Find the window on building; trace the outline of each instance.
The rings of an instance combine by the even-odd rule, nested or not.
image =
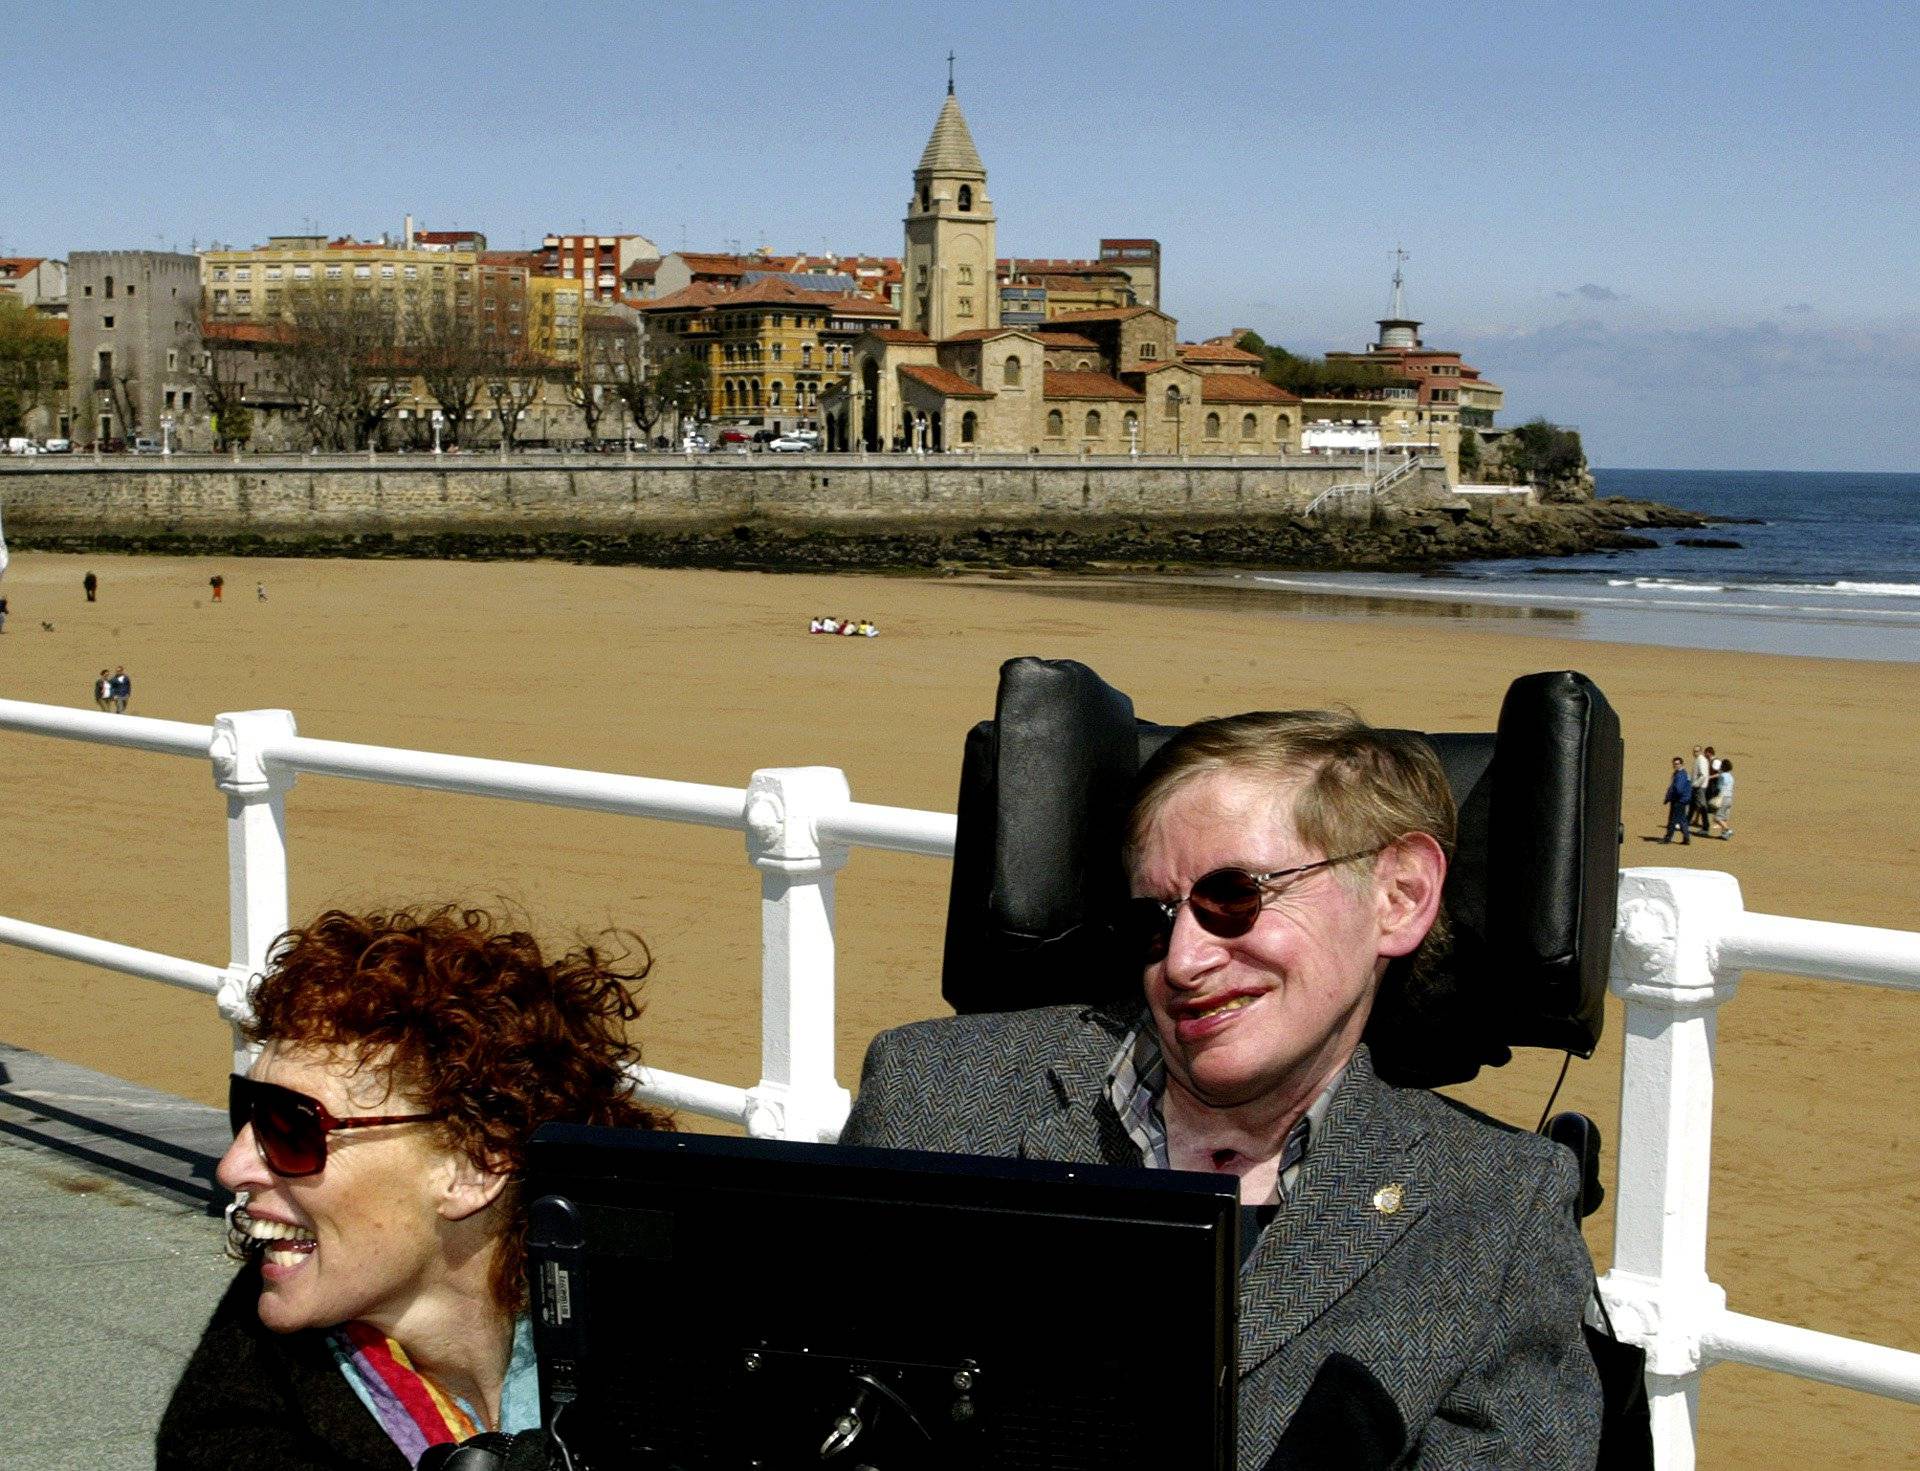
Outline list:
[[[1048,412],[1046,424],[1046,432],[1049,437],[1062,437],[1064,433],[1064,420],[1062,412],[1058,408]]]
[[[1276,438],[1284,441],[1288,437],[1290,430],[1290,420],[1285,414],[1276,416],[1275,425]]]
[[[103,383],[111,381],[113,374],[113,355],[111,350],[100,350],[97,355],[97,377]]]
[[[418,266],[411,264],[406,264],[403,269],[404,279],[411,281],[418,279]],[[296,268],[297,272],[304,268]]]
[[[971,264],[962,264],[957,267],[959,284],[969,286],[973,284],[973,270]]]
[[[175,407],[176,393],[171,389],[166,389],[163,396],[165,409],[171,410]]]
[[[213,292],[214,304],[215,313],[225,313],[229,308],[229,291],[221,289]]]
[[[251,268],[248,266],[241,266],[234,269],[234,279],[237,281],[249,281],[251,278]]]
[[[1125,413],[1123,424],[1123,430],[1128,436],[1130,441],[1137,438],[1139,427],[1138,414],[1130,410]]]
[[[812,343],[804,343],[801,348],[803,368],[811,368],[814,348]]]
[[[1164,416],[1170,419],[1177,418],[1180,412],[1181,398],[1180,389],[1176,386],[1170,386],[1165,390],[1164,401]]]
[[[237,308],[250,310],[252,298],[251,289],[238,289],[235,293],[235,304]]]
[[[1088,438],[1097,437],[1101,432],[1101,416],[1097,410],[1089,410],[1086,414],[1084,424],[1084,433]]]
[[[929,186],[923,184],[919,194],[919,205],[922,211],[929,210],[931,202]]]
[[[341,279],[343,274],[342,266],[334,264],[324,266],[324,273],[325,279],[332,281]]]
[[[773,362],[780,362],[783,358],[783,344],[777,341],[772,345],[771,352]]]
[[[353,275],[358,280],[367,280],[372,278],[372,265],[367,263],[355,264]]]
[[[1257,436],[1257,420],[1255,415],[1250,412],[1243,416],[1241,431],[1242,440],[1254,440]]]
[[[102,319],[102,328],[110,330],[115,326],[115,317],[112,315],[104,315]]]
[[[957,299],[957,312],[960,317],[971,317],[973,313],[973,297],[963,295]]]
[[[957,199],[957,208],[963,212],[970,212],[973,205],[973,192],[971,186],[963,183],[959,189]]]
[[[91,284],[83,285],[83,297],[91,297],[93,294],[93,288]]]
[[[1157,359],[1157,344],[1149,341],[1139,344],[1139,356],[1144,360]]]
[[[1218,439],[1221,434],[1221,419],[1219,414],[1211,412],[1206,415],[1203,432],[1206,439]]]
[[[1010,354],[1005,360],[1003,367],[1003,385],[1008,386],[1019,386],[1022,381],[1022,362],[1018,355]]]
[[[181,393],[181,406],[183,411],[188,412],[192,411],[193,401],[193,390],[183,390]]]
[[[730,379],[723,382],[723,395],[724,405],[729,411],[735,407],[736,399],[736,391],[734,381]]]
[[[215,282],[223,282],[229,280],[229,272],[227,267],[223,266],[217,266],[213,269],[212,278]]]
[[[775,408],[781,407],[783,400],[783,384],[777,380],[770,384],[769,395],[770,405]]]
[[[106,299],[113,299],[115,292],[115,285],[114,278],[110,273],[104,277],[104,295]]]
[[[296,264],[293,269],[293,280],[310,280],[312,275],[312,269],[310,265],[304,264]]]
[[[963,416],[961,423],[961,443],[966,444],[973,444],[976,439],[978,421],[976,412],[968,411]]]
[[[177,363],[178,355],[177,350],[169,350],[167,354],[167,367],[169,371],[175,371],[177,368]]]

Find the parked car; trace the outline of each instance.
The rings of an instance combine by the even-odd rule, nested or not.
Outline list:
[[[767,443],[766,448],[769,452],[782,453],[815,452],[819,446],[813,438],[791,433],[778,436]]]
[[[719,444],[726,447],[751,444],[753,437],[745,431],[737,429],[727,429],[720,432],[718,439]]]
[[[693,453],[707,452],[712,447],[705,437],[695,434],[691,434],[684,437],[681,443],[681,448],[684,452]]]
[[[29,438],[18,436],[14,436],[6,439],[0,446],[8,454],[28,455],[39,453],[39,447]]]
[[[138,455],[143,454],[161,454],[162,446],[160,441],[144,436],[134,438],[129,447],[131,453]]]
[[[43,453],[54,454],[63,454],[72,452],[72,443],[70,439],[57,437],[48,439],[42,447]]]

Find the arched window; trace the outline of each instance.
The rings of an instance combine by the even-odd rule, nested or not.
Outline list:
[[[802,368],[811,368],[814,349],[812,343],[803,343],[802,348]]]
[[[975,442],[977,426],[977,414],[972,411],[967,411],[963,416],[961,423],[961,443],[966,444],[971,444]]]
[[[1284,414],[1276,415],[1275,428],[1276,438],[1283,441],[1287,439],[1290,429],[1290,422],[1288,416]]]
[[[1173,419],[1178,417],[1182,400],[1179,388],[1175,386],[1170,386],[1165,390],[1164,401],[1165,406],[1164,413],[1166,418]]]
[[[1209,439],[1219,439],[1221,432],[1221,419],[1218,413],[1211,412],[1206,415],[1204,423],[1204,436]]]
[[[1003,367],[1003,383],[1007,386],[1019,386],[1022,380],[1022,362],[1018,356],[1010,354],[1005,360]]]
[[[1046,425],[1046,432],[1049,437],[1064,437],[1064,420],[1062,412],[1055,408],[1048,413]]]
[[[761,400],[761,388],[759,380],[750,380],[749,386],[751,406],[756,407],[760,406]]]
[[[1089,410],[1085,417],[1084,432],[1086,436],[1090,438],[1099,436],[1101,432],[1101,416],[1097,410]]]
[[[930,187],[924,183],[920,189],[919,202],[921,210],[926,212],[930,207]]]
[[[970,212],[973,204],[973,194],[970,184],[962,184],[959,189],[957,199],[958,209],[963,212]]]
[[[1136,412],[1130,410],[1124,415],[1123,430],[1130,439],[1137,435],[1139,427],[1138,416]]]
[[[724,403],[726,408],[730,410],[735,407],[736,399],[736,393],[734,381],[729,379],[724,382],[723,389]]]
[[[110,273],[104,277],[104,297],[111,300],[115,294],[115,289],[114,278]]]
[[[779,408],[782,404],[783,394],[783,386],[781,382],[775,380],[770,387],[770,405],[775,408]]]
[[[1093,367],[1092,361],[1086,358],[1082,358],[1077,361],[1076,368],[1077,371],[1090,371]]]
[[[1248,412],[1243,417],[1241,428],[1241,436],[1243,440],[1254,440],[1257,436],[1257,419],[1255,414]]]

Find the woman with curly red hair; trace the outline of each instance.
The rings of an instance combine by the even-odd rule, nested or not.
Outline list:
[[[526,1205],[517,1184],[531,1133],[549,1120],[661,1129],[671,1122],[630,1095],[625,1069],[639,1057],[624,1031],[639,1009],[633,990],[650,965],[644,946],[611,956],[587,944],[549,961],[533,938],[477,910],[442,909],[361,914],[332,911],[282,938],[257,989],[247,1037],[261,1048],[250,1070],[229,1080],[234,1139],[217,1172],[236,1197],[229,1242],[246,1263],[221,1302],[168,1407],[156,1441],[159,1467],[408,1468],[429,1448],[491,1429],[510,1434],[538,1427],[539,1403],[524,1284]]]

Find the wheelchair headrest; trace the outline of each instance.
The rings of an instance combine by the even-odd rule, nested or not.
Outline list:
[[[1431,1086],[1466,1079],[1509,1060],[1512,1046],[1538,1046],[1590,1055],[1600,1035],[1616,900],[1623,751],[1617,716],[1593,682],[1571,671],[1527,675],[1509,687],[1493,734],[1423,734],[1439,756],[1459,809],[1459,834],[1444,893],[1454,935],[1449,959],[1414,992],[1397,964],[1382,984],[1367,1035],[1378,1071],[1395,1082]],[[959,1012],[1007,1010],[1070,1002],[1107,1002],[1139,995],[1139,970],[1118,951],[1114,921],[1129,892],[1122,860],[1123,829],[1140,766],[1177,729],[1137,719],[1129,698],[1076,662],[1023,658],[1002,665],[995,720],[975,726],[966,739],[943,967],[943,996]]]

